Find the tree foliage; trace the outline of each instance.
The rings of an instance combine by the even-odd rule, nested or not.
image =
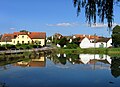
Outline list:
[[[73,41],[71,41],[79,46],[79,43],[80,37],[73,39]]]
[[[110,66],[111,70],[111,74],[116,78],[120,76],[120,67],[119,69],[120,63],[120,57],[112,57],[111,60],[112,58],[111,64],[111,68]]]
[[[26,32],[26,33],[30,31],[24,30],[20,30],[20,32]]]
[[[66,45],[68,42],[67,38],[64,37],[60,39],[58,43],[61,47],[65,47],[63,46]]]
[[[104,19],[106,18],[108,23],[108,27],[111,28],[112,27],[113,19],[113,15],[114,17],[113,12],[114,3],[115,4],[119,4],[120,0],[73,0],[74,2],[74,7],[78,8],[77,9],[77,14],[78,16],[81,11],[81,8],[85,8],[85,14],[86,20],[91,26],[92,21],[95,25],[97,16],[99,17],[100,21],[100,22],[104,23]]]
[[[115,47],[120,47],[120,26],[116,25],[113,29],[112,36],[112,45]]]

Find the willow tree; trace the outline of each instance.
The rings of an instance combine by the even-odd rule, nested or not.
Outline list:
[[[78,8],[77,9],[77,16],[79,16],[80,11],[81,13],[81,8],[85,8],[85,13],[86,21],[89,22],[87,23],[91,25],[91,23],[96,24],[96,20],[97,16],[99,17],[99,21],[102,23],[104,23],[104,19],[107,19],[108,27],[111,28],[112,27],[113,19],[113,15],[114,17],[113,13],[113,9],[115,4],[119,5],[120,0],[73,0],[74,2],[74,7]]]

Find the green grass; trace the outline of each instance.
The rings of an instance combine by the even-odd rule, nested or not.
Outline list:
[[[59,53],[73,54],[83,53],[86,54],[103,54],[114,55],[119,54],[120,56],[120,48],[89,48],[79,49],[81,48],[73,49],[66,49],[60,48],[56,51]]]

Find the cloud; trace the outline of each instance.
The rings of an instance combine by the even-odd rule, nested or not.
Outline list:
[[[47,26],[51,26],[52,28],[52,26],[61,27],[67,27],[78,26],[78,23],[73,23],[66,22],[62,23],[52,24],[47,24]]]
[[[96,28],[107,28],[108,26],[108,24],[106,22],[105,24],[101,23],[95,23],[97,24],[92,24],[91,27]],[[120,25],[120,24],[114,23],[113,23],[112,27],[115,27],[116,25]]]
[[[108,24],[106,23],[99,23],[93,24],[90,26],[89,24],[85,23],[73,22],[74,23],[66,22],[62,22],[64,23],[51,24],[46,24],[47,26],[54,27],[68,27],[81,26],[89,26],[93,28],[108,28]],[[120,25],[120,24],[116,23],[113,23],[112,28],[116,26],[116,25]]]
[[[15,30],[15,28],[10,28],[10,30]]]

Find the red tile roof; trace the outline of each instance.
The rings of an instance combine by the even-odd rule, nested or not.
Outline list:
[[[46,33],[44,32],[29,32],[28,35],[31,39],[45,39],[46,37]]]
[[[98,42],[106,42],[106,43],[111,39],[109,38],[101,38],[95,41]]]
[[[76,34],[75,37],[78,38],[78,37],[81,38],[87,37],[89,39],[99,39],[100,37],[99,36],[89,35]]]
[[[12,34],[4,34],[1,39],[1,42],[7,42],[5,41],[9,42],[13,41],[11,40],[17,37],[19,35],[27,35],[32,39],[45,39],[46,37],[46,33],[44,32],[15,32]]]
[[[11,42],[14,37],[14,35],[12,34],[4,34],[1,39],[1,42]]]

